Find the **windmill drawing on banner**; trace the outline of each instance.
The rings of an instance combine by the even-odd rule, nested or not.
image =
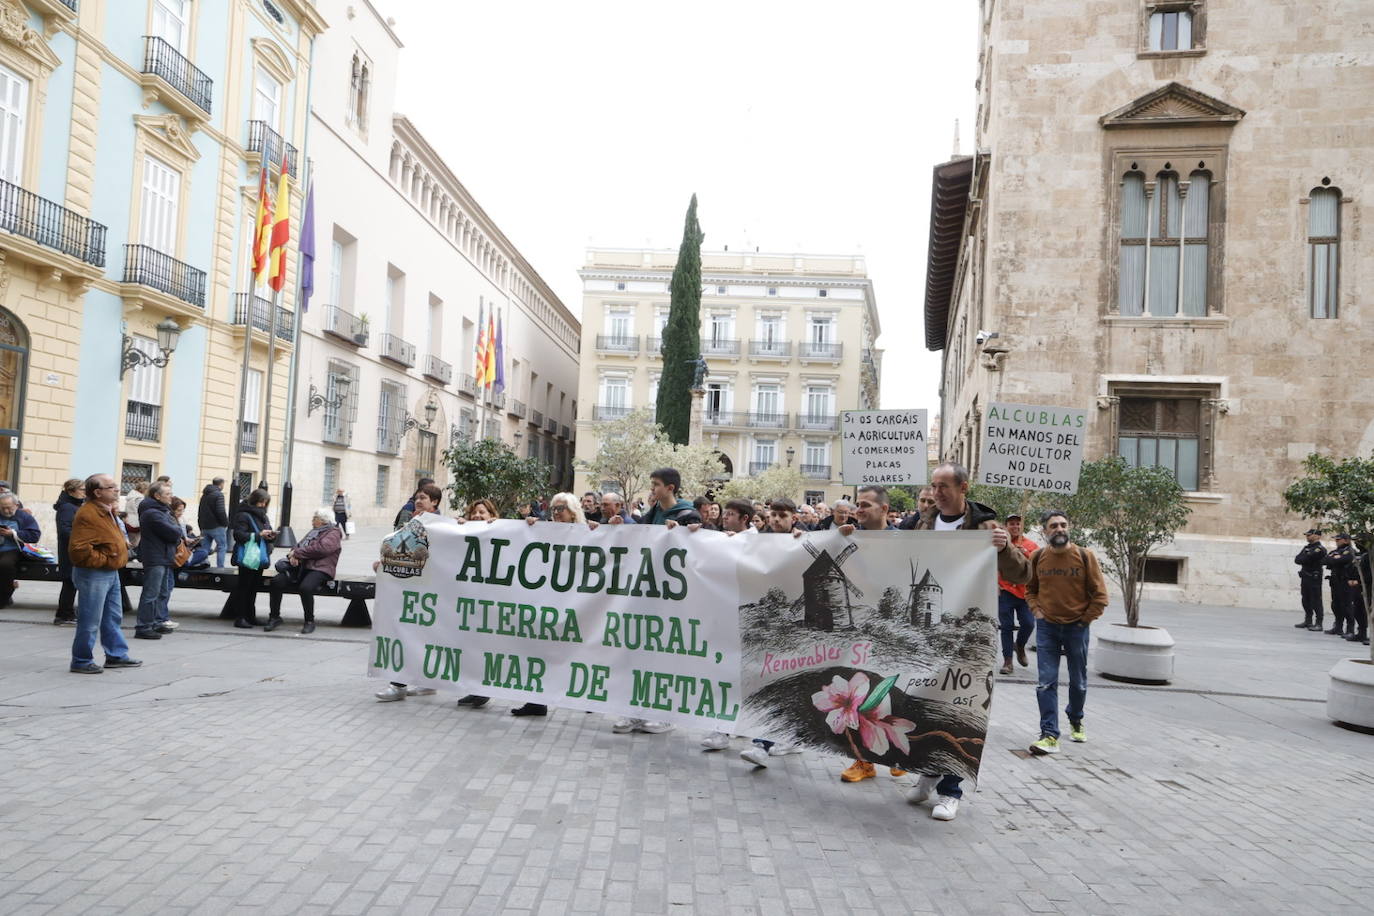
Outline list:
[[[911,569],[911,581],[908,602],[908,612],[911,625],[919,628],[928,629],[941,620],[943,609],[943,589],[933,576],[928,568],[918,582],[916,573],[917,569],[913,561],[909,561]]]
[[[804,598],[804,624],[806,628],[830,631],[835,630],[835,618],[842,610],[846,624],[842,629],[850,630],[855,628],[851,598],[863,598],[863,593],[841,569],[842,564],[859,546],[852,541],[832,557],[828,550],[819,550],[808,541],[803,542],[804,549],[816,560],[803,572]]]

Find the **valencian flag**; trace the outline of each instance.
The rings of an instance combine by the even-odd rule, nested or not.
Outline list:
[[[283,155],[270,242],[269,259],[271,263],[269,286],[274,291],[280,292],[285,282],[287,247],[289,240],[290,194],[286,155]]]
[[[504,350],[502,320],[502,316],[498,315],[496,335],[496,358],[494,389],[497,394],[503,392],[505,386],[504,375]]]
[[[314,184],[312,179],[307,194],[301,228],[301,236],[299,246],[301,257],[301,312],[305,313],[314,290],[314,264],[315,260],[314,215]]]
[[[496,372],[497,352],[495,321],[495,307],[488,315],[488,323],[487,346],[482,383],[482,387],[491,388],[494,381]]]
[[[487,342],[483,320],[483,305],[479,303],[479,315],[475,362],[474,367],[474,379],[477,387],[482,387],[485,373]]]
[[[263,284],[267,282],[270,263],[269,250],[273,208],[268,193],[267,169],[265,165],[261,169],[258,204],[253,231],[251,255],[254,276],[256,284]]]

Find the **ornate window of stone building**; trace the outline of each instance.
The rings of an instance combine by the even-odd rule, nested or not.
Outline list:
[[[361,135],[366,136],[367,128],[368,100],[370,92],[370,63],[358,52],[354,53],[351,63],[351,74],[346,119],[346,123],[356,129]]]
[[[1311,318],[1338,318],[1340,212],[1341,192],[1337,188],[1326,186],[1312,189],[1308,203],[1308,298]],[[1329,178],[1323,181],[1329,185]]]
[[[1144,0],[1142,5],[1140,57],[1175,56],[1197,56],[1205,53],[1206,7],[1204,0]]]
[[[1222,184],[1219,179],[1221,157],[1216,150],[1180,150],[1170,154],[1117,154],[1118,195],[1117,222],[1118,248],[1116,312],[1124,317],[1193,318],[1219,311],[1220,258],[1219,241]]]
[[[1226,402],[1218,398],[1218,385],[1200,382],[1133,382],[1112,383],[1109,396],[1099,399],[1099,406],[1108,409],[1113,450],[1131,466],[1159,466],[1167,468],[1186,492],[1212,490],[1214,483],[1215,428],[1218,416],[1226,411]]]

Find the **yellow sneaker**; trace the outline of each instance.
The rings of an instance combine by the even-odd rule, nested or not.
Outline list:
[[[858,782],[867,779],[875,778],[875,770],[873,764],[868,762],[856,760],[851,766],[842,772],[841,779],[846,782]]]
[[[906,775],[907,771],[894,767],[890,767],[890,775],[895,778],[900,777]]]

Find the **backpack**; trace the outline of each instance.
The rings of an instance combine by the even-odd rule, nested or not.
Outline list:
[[[270,555],[270,548],[265,544],[260,536],[258,526],[254,518],[250,514],[248,518],[255,534],[242,544],[236,546],[232,559],[233,565],[250,570],[261,570],[267,567]]]

